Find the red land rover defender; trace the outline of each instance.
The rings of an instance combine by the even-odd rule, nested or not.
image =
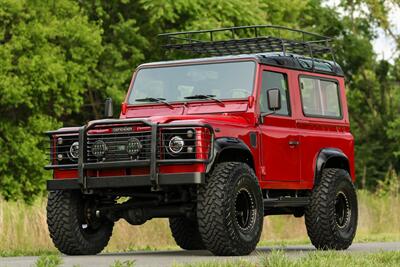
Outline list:
[[[264,216],[270,215],[291,214],[297,217],[305,216],[307,231],[313,245],[319,249],[347,249],[351,244],[357,228],[357,201],[355,187],[353,137],[350,131],[343,72],[336,62],[327,37],[277,26],[247,26],[205,31],[183,32],[160,35],[166,41],[165,48],[211,55],[212,57],[151,63],[139,66],[133,76],[119,119],[107,119],[91,121],[82,127],[64,128],[49,132],[51,163],[45,168],[53,170],[53,179],[48,181],[47,221],[51,237],[56,247],[63,253],[71,255],[100,253],[107,244],[112,233],[114,222],[122,218],[134,225],[140,225],[153,218],[169,218],[172,234],[179,246],[187,250],[206,249],[217,255],[246,255],[254,250],[260,238]],[[111,101],[106,101],[106,117],[112,117]],[[302,38],[283,38],[284,34],[298,35]],[[273,30],[283,32],[277,38],[272,35]],[[326,60],[328,54],[333,60]]]

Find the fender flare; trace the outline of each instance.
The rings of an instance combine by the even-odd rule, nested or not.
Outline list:
[[[323,169],[326,167],[339,167],[344,169],[350,173],[348,174],[351,174],[350,169],[349,159],[348,158],[340,149],[336,148],[325,148],[320,150],[317,157],[315,170],[314,181],[314,185],[317,185],[320,181]]]
[[[220,161],[222,155],[228,150],[234,151],[237,152],[241,152],[245,155],[249,156],[252,164],[250,167],[254,168],[254,161],[252,153],[250,149],[242,140],[238,138],[228,137],[221,137],[214,140],[213,153],[213,158],[211,162],[207,165],[207,173],[211,170],[214,165],[215,162],[219,162],[219,159]]]

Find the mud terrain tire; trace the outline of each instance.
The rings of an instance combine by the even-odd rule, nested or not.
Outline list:
[[[326,250],[328,249],[343,250],[348,248],[352,243],[356,232],[358,217],[358,210],[356,192],[348,172],[342,169],[328,168],[323,170],[320,182],[314,189],[312,194],[311,201],[305,212],[305,221],[308,235],[313,245],[318,249]]]
[[[176,217],[172,218],[169,218],[169,223],[172,234],[178,246],[179,246],[183,249],[188,250],[199,250],[206,249],[202,241],[200,233],[199,233],[197,221],[194,218],[193,220],[185,217]]]
[[[257,178],[252,170],[247,164],[239,162],[226,162],[216,165],[210,176],[208,176],[205,184],[199,187],[198,194],[197,214],[199,229],[205,247],[215,255],[246,255],[252,252],[259,241],[263,224],[263,204],[262,193]]]
[[[83,197],[79,191],[51,191],[48,196],[47,211],[47,220],[49,232],[55,246],[63,253],[69,255],[93,255],[101,252],[108,243],[112,233],[114,223],[105,219],[99,220],[94,223],[89,224],[84,218],[84,206],[87,201]]]

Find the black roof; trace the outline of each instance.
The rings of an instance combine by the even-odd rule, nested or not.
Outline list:
[[[284,55],[279,53],[267,53],[263,54],[247,54],[227,56],[221,56],[201,58],[196,58],[156,62],[146,63],[139,66],[142,67],[153,67],[162,65],[181,64],[193,64],[205,62],[212,62],[214,61],[219,62],[227,60],[231,61],[249,59],[255,60],[261,64],[305,71],[325,74],[339,76],[344,76],[342,69],[338,64],[332,61],[320,59],[314,59],[293,54],[288,54]]]
[[[343,72],[339,65],[335,62],[335,57],[331,44],[332,38],[300,30],[292,29],[286,27],[269,25],[258,25],[254,26],[245,26],[208,30],[180,32],[160,34],[159,37],[164,40],[164,48],[189,52],[200,55],[212,56],[214,59],[252,57],[256,58],[260,63],[275,66],[336,75],[343,76]],[[332,60],[326,60],[328,56]]]

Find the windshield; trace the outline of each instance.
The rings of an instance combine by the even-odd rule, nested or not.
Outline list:
[[[145,102],[158,102],[163,101],[169,102],[182,101],[187,102],[191,101],[219,99],[237,99],[246,98],[252,94],[255,68],[255,63],[251,61],[237,62],[205,64],[178,66],[140,69],[136,76],[128,101],[129,104],[142,104]]]

